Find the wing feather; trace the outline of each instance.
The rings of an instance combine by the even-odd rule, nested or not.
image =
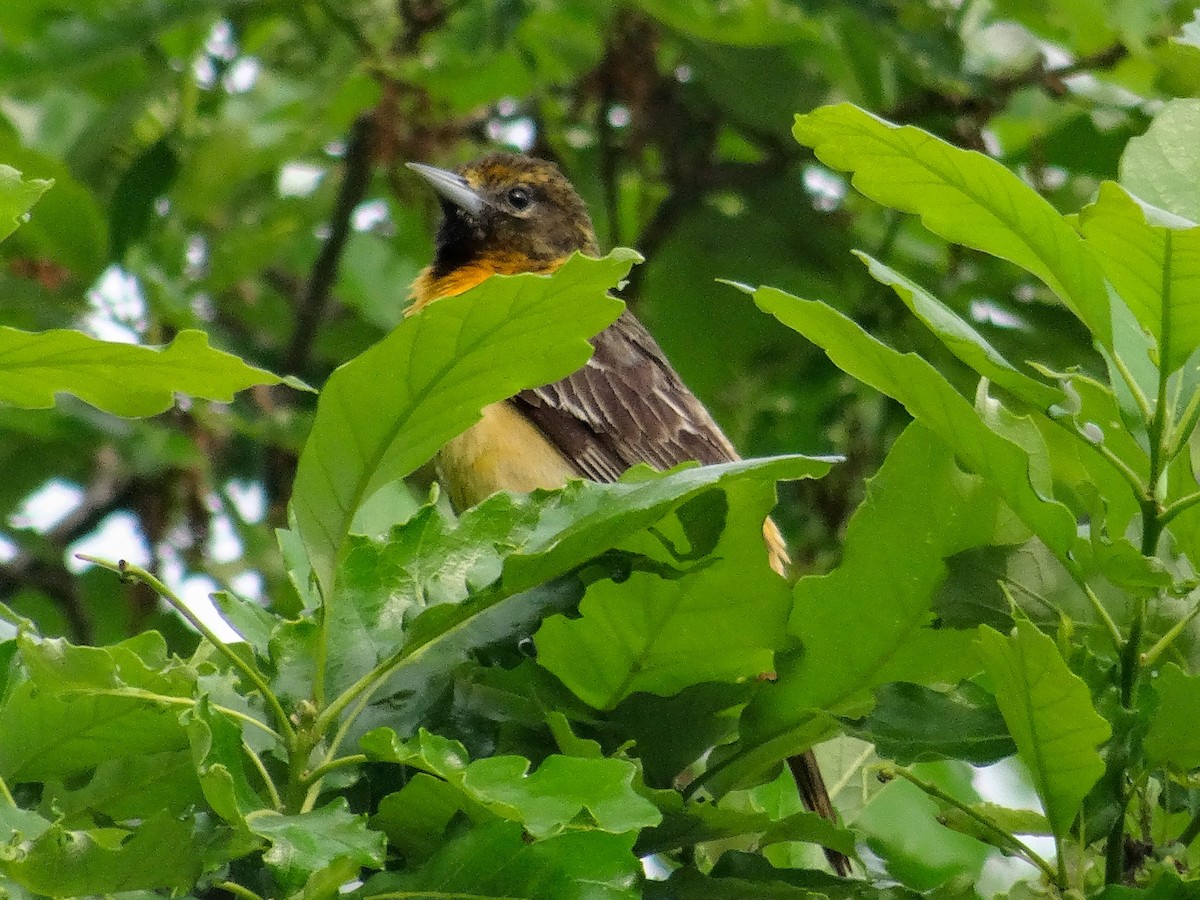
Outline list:
[[[595,339],[595,352],[585,367],[553,384],[520,393],[512,402],[591,480],[614,481],[629,467],[643,462],[664,470],[688,460],[709,464],[736,460],[738,454],[706,409],[675,373],[655,340],[632,314],[627,312]]]

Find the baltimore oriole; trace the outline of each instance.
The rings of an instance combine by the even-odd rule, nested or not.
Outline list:
[[[447,444],[438,456],[438,472],[456,508],[462,509],[501,489],[519,492],[560,487],[571,477],[610,482],[639,462],[664,470],[688,460],[711,464],[736,460],[737,452],[706,409],[681,380],[652,336],[628,310],[593,340],[595,352],[583,368],[558,382],[526,391],[484,410],[481,421]],[[412,312],[437,299],[462,293],[492,275],[553,271],[575,251],[598,257],[599,248],[586,206],[567,178],[552,163],[522,155],[498,152],[452,171],[415,163],[407,164],[430,183],[440,197],[443,216],[436,236],[434,260],[414,282]],[[812,751],[789,761],[806,806],[832,820],[836,817]],[[783,539],[770,518],[763,526],[772,566],[783,575],[789,562]],[[840,854],[826,852],[837,872],[848,872],[848,861]]]

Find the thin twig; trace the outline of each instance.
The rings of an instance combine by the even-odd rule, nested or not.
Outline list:
[[[239,671],[258,689],[272,710],[280,733],[289,746],[295,741],[295,730],[279,700],[261,674],[219,638],[176,594],[154,575],[142,568],[122,560],[117,563],[87,554],[77,554],[77,558],[113,572],[124,578],[136,580],[145,584],[166,600],[173,607]]]

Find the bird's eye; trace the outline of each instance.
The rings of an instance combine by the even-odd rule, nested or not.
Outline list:
[[[524,210],[530,206],[532,202],[532,198],[528,189],[523,187],[513,187],[507,193],[506,198],[510,206],[514,209],[520,211]]]

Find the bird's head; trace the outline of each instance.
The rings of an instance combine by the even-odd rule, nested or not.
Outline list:
[[[428,181],[441,198],[443,218],[436,237],[436,253],[432,268],[434,278],[469,264],[492,265],[496,271],[521,271],[547,269],[576,251],[598,256],[598,247],[587,208],[569,181],[553,163],[519,154],[495,153],[451,171],[411,162],[407,165]]]

